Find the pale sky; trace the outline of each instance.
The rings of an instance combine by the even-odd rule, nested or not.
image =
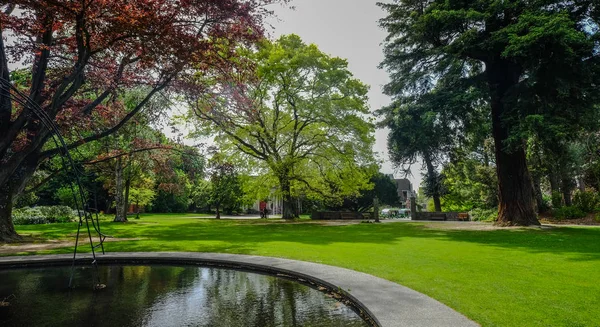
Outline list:
[[[376,22],[386,14],[376,4],[376,0],[294,0],[291,4],[295,6],[295,10],[279,6],[274,7],[278,19],[269,21],[276,29],[270,33],[275,37],[286,34],[297,34],[307,43],[314,43],[324,52],[331,55],[347,59],[349,64],[349,70],[361,81],[371,86],[369,94],[369,104],[372,112],[390,103],[390,98],[382,93],[382,86],[389,81],[387,72],[376,68],[383,59],[382,43],[387,35],[385,31],[379,28]],[[376,130],[376,142],[374,150],[382,161],[382,173],[394,173],[396,178],[404,178],[402,174],[394,171],[387,154],[387,138],[388,132],[384,130]],[[409,178],[417,191],[421,180],[420,163],[412,167],[413,176]]]

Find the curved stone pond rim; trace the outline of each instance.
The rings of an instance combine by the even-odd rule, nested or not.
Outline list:
[[[395,283],[370,275],[343,268],[308,262],[278,258],[246,255],[190,252],[126,252],[122,253],[114,252],[97,256],[99,265],[159,265],[194,266],[231,269],[255,273],[261,273],[295,281],[332,295],[339,301],[354,309],[369,325],[377,327],[425,326],[479,326],[459,313],[437,301],[415,291]],[[0,269],[71,265],[72,261],[72,253],[63,255],[44,255],[0,257]],[[91,265],[91,255],[78,254],[77,266]]]

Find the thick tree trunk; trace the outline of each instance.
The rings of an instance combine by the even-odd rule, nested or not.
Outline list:
[[[35,151],[27,157],[11,177],[2,185],[0,185],[0,242],[13,242],[21,240],[21,237],[15,231],[12,219],[12,212],[14,200],[24,189],[27,182],[33,175],[38,165],[39,151]]]
[[[220,204],[218,204],[220,203],[216,204],[216,219],[220,219],[221,218],[220,209]]]
[[[115,215],[114,222],[127,222],[126,212],[124,212],[124,199],[123,195],[124,191],[122,158],[120,157],[116,159],[115,172]]]
[[[0,187],[0,242],[13,242],[21,240],[21,237],[17,233],[14,228],[12,219],[13,199],[13,187],[11,187],[10,183],[6,183]]]
[[[486,72],[490,89],[490,97],[492,112],[492,132],[495,144],[496,167],[498,176],[499,196],[499,211],[496,224],[503,226],[519,225],[524,226],[540,224],[535,211],[535,197],[531,177],[528,170],[524,147],[520,146],[507,150],[505,142],[509,137],[509,131],[504,119],[509,111],[506,96],[510,88],[518,83],[521,72],[520,68],[502,59],[496,59],[495,61],[486,63]]]
[[[282,196],[283,203],[282,214],[282,219],[290,219],[299,218],[295,209],[295,202],[291,194],[291,189],[290,182],[285,176],[280,179],[280,185]]]
[[[432,197],[434,202],[434,208],[435,212],[442,212],[439,188],[437,177],[437,171],[436,171],[431,158],[429,154],[424,154],[423,157],[426,164],[428,177],[432,180],[432,183],[437,183],[434,185]],[[434,177],[437,180],[433,181]]]

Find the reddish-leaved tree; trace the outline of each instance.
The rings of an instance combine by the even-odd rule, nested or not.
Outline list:
[[[219,65],[231,63],[222,58],[234,58],[226,49],[233,49],[235,44],[255,42],[263,36],[263,20],[269,13],[266,6],[279,0],[0,0],[0,140],[0,241],[8,242],[19,239],[11,220],[12,205],[15,195],[19,193],[42,161],[61,152],[48,142],[52,132],[33,114],[33,106],[40,108],[52,119],[71,129],[83,129],[77,138],[69,137],[68,148],[73,149],[83,144],[111,135],[133,118],[156,93],[167,91],[187,74],[212,69]],[[9,66],[9,62],[29,68],[26,80],[19,85],[23,94],[29,97],[31,104],[25,105],[12,101],[10,85],[15,85]],[[143,88],[148,91],[130,111],[110,111],[123,89]],[[109,116],[118,118],[112,126],[98,128],[93,122]]]

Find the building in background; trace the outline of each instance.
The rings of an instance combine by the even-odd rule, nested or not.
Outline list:
[[[402,208],[410,208],[410,199],[414,194],[412,183],[406,178],[402,179],[398,179],[394,178],[393,174],[386,174],[393,180],[396,185],[397,190],[399,198]]]

